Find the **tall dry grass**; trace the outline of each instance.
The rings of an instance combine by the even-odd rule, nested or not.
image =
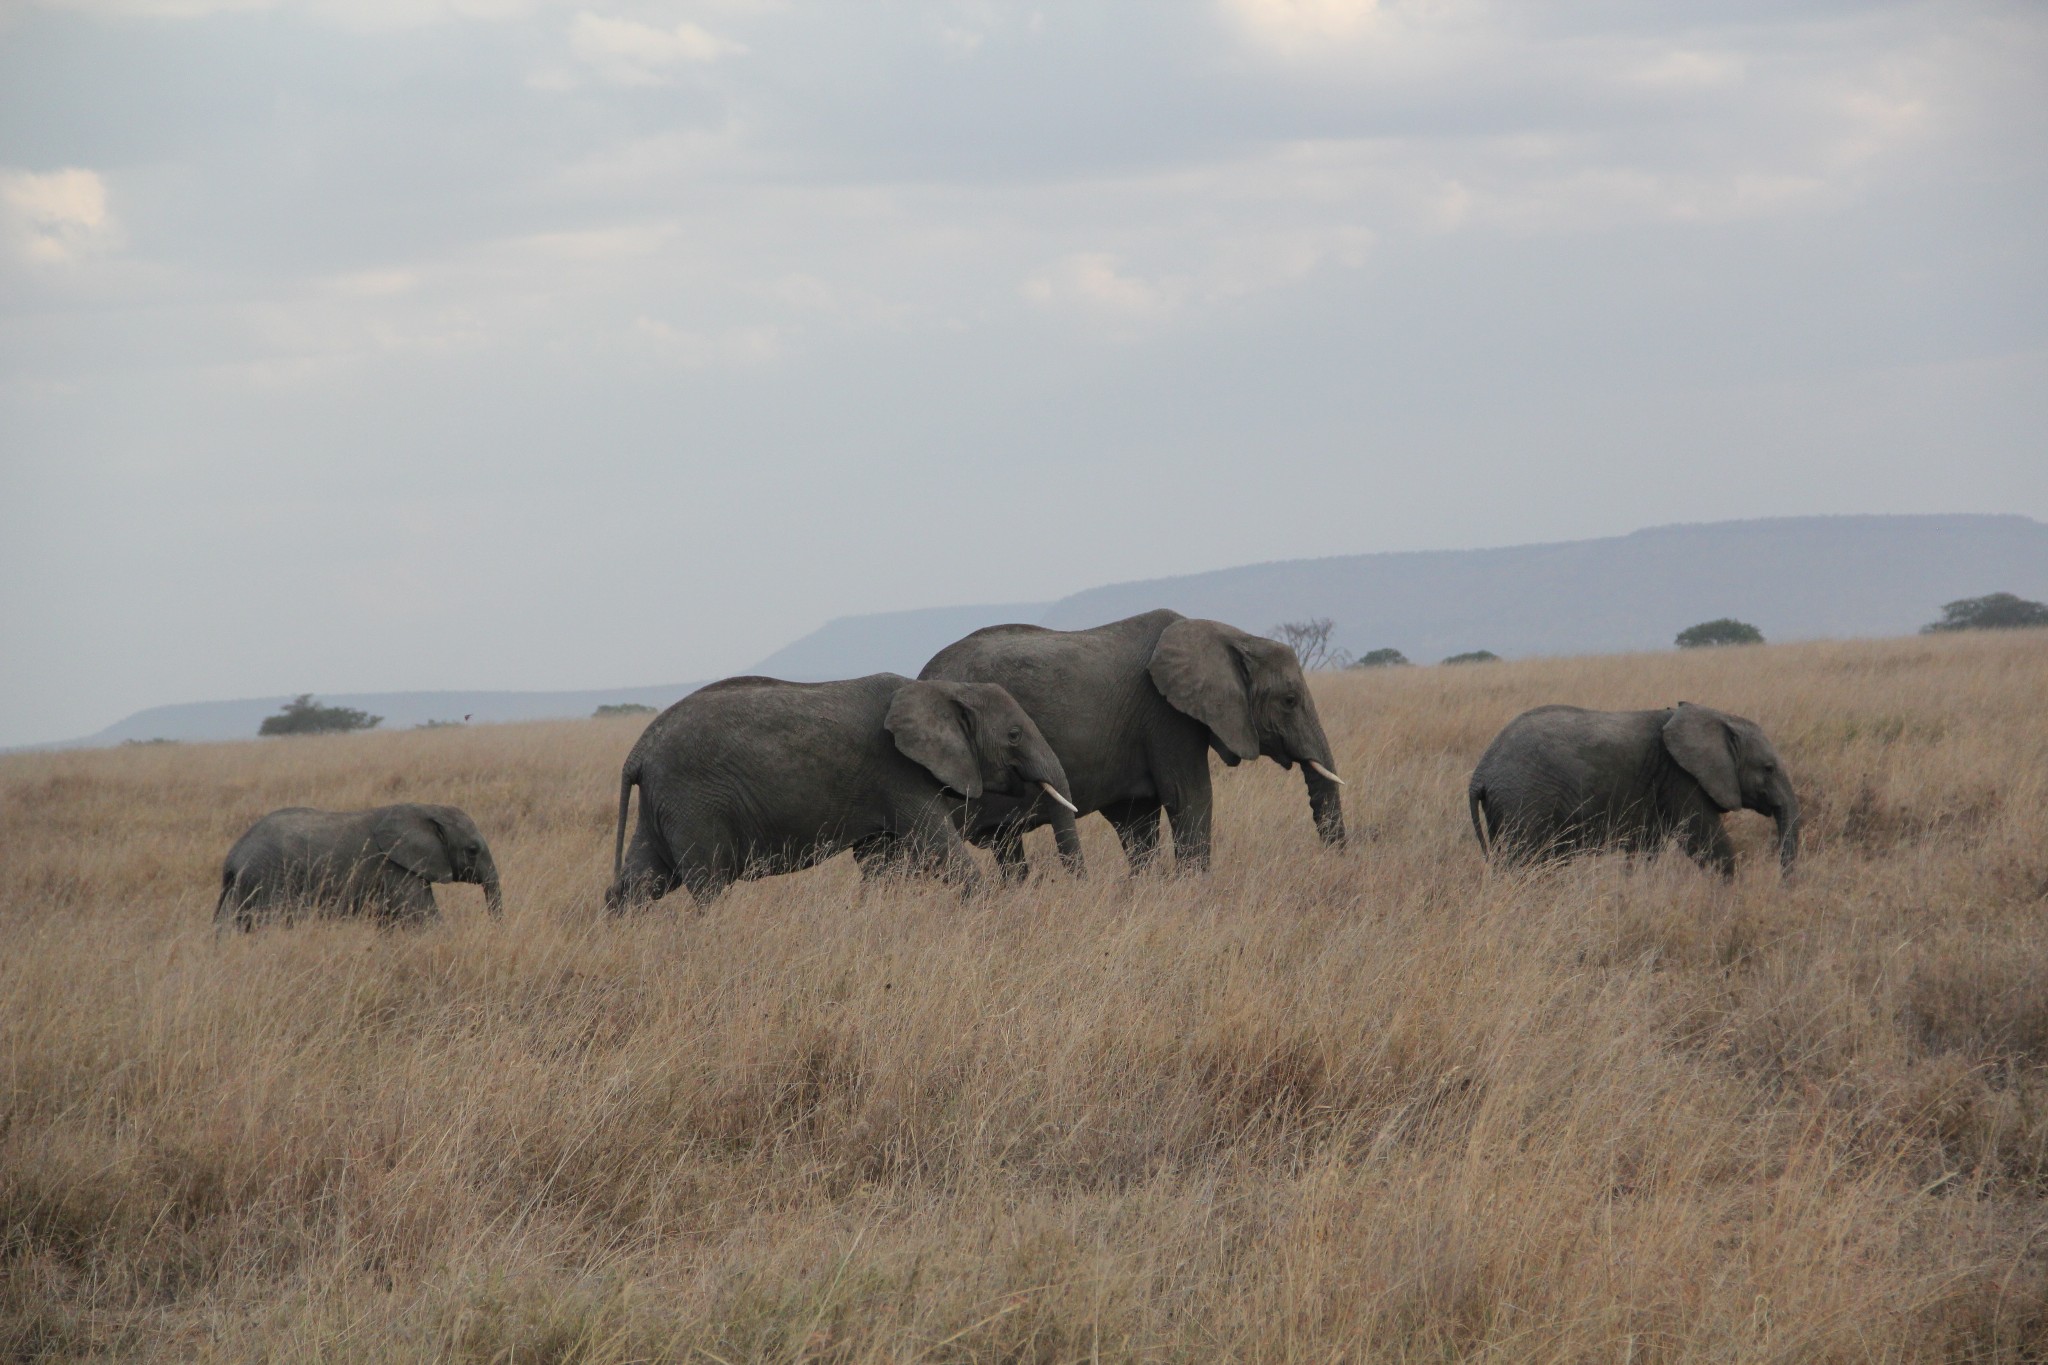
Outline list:
[[[1349,778],[1350,850],[1319,849],[1297,779],[1270,766],[1220,773],[1217,872],[1128,881],[1105,826],[1085,821],[1095,873],[970,900],[917,882],[863,889],[846,863],[738,888],[709,910],[602,919],[617,766],[636,731],[630,720],[8,757],[0,774],[0,1357],[237,1360],[1029,1359],[1999,1360],[2048,1354],[2048,636],[2030,635],[1782,647],[1317,677],[1319,701]],[[1781,884],[1761,817],[1731,816],[1743,870],[1728,884],[1675,857],[1504,873],[1483,868],[1464,814],[1463,781],[1494,730],[1528,705],[1657,706],[1684,698],[1756,717],[1791,764],[1809,815],[1801,874]],[[508,919],[485,921],[474,888],[443,888],[446,926],[414,935],[326,922],[216,942],[209,921],[221,854],[255,816],[286,803],[354,807],[404,797],[464,805],[489,835],[506,878]]]

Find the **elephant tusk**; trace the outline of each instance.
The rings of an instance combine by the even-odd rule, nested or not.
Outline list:
[[[1345,781],[1320,763],[1311,760],[1307,762],[1306,766],[1321,777],[1339,785],[1346,785]]]
[[[1049,782],[1040,782],[1040,786],[1052,799],[1072,813],[1078,814],[1078,807],[1061,793]]]

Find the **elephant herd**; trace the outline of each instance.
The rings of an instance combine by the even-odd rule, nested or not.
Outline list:
[[[849,849],[866,877],[891,872],[934,874],[971,888],[980,878],[966,843],[990,848],[1003,881],[1028,874],[1022,835],[1048,824],[1068,872],[1084,871],[1076,818],[1098,812],[1111,822],[1134,874],[1151,866],[1161,848],[1163,815],[1179,868],[1206,871],[1211,857],[1211,752],[1229,766],[1263,757],[1302,772],[1314,826],[1325,845],[1343,846],[1342,780],[1296,654],[1284,644],[1162,609],[1082,631],[1009,624],[982,629],[939,651],[915,680],[891,674],[817,684],[738,676],[703,687],[661,713],[644,730],[622,765],[609,910],[624,911],[680,889],[705,904],[735,880],[802,869]],[[1783,867],[1797,857],[1800,807],[1777,755],[1754,722],[1684,702],[1667,710],[1611,713],[1548,705],[1518,716],[1491,742],[1467,792],[1474,830],[1486,854],[1525,863],[1607,846],[1653,852],[1673,838],[1697,861],[1730,874],[1734,857],[1719,816],[1742,807],[1774,816]],[[232,848],[224,865],[215,926],[245,928],[310,911],[416,924],[436,918],[433,883],[481,884],[493,916],[502,907],[498,874],[488,846],[468,816],[454,807],[408,804],[340,814],[292,807],[263,817]]]

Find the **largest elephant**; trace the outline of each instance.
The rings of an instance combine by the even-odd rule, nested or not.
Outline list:
[[[1177,866],[1206,870],[1211,858],[1213,799],[1208,756],[1213,751],[1228,767],[1265,755],[1287,768],[1301,764],[1315,825],[1324,843],[1342,846],[1344,829],[1335,760],[1298,659],[1291,648],[1217,621],[1193,619],[1164,608],[1089,629],[1064,632],[1031,625],[999,625],[979,630],[938,652],[921,671],[921,678],[999,683],[1029,712],[1065,768],[1079,812],[1102,812],[1114,826],[1133,872],[1150,865],[1160,847],[1162,811],[1170,824]],[[1026,871],[1021,834],[1056,817],[1045,801],[987,795],[970,812],[969,837],[993,847],[1006,877]],[[1079,846],[1061,850],[1070,866],[1079,871]]]
[[[867,873],[888,864],[930,870],[971,886],[977,877],[956,825],[963,799],[1038,791],[1065,802],[1068,782],[1057,758],[1023,710],[998,686],[913,680],[889,673],[857,679],[807,684],[754,676],[726,679],[691,693],[648,724],[622,766],[613,882],[605,902],[615,912],[683,887],[702,905],[737,879],[801,870],[851,848]],[[641,792],[637,825],[628,846],[626,824],[634,788]]]

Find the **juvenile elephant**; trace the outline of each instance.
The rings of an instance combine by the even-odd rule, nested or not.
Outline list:
[[[468,815],[456,807],[406,803],[359,811],[333,812],[297,807],[274,811],[256,822],[232,847],[223,865],[222,886],[214,917],[216,929],[253,929],[262,920],[294,918],[300,911],[337,916],[369,916],[391,924],[421,924],[440,917],[431,886],[435,883],[462,882],[482,886],[489,914],[502,915],[501,883],[489,848]]]
[[[1170,822],[1179,866],[1207,869],[1211,853],[1212,793],[1208,756],[1212,749],[1228,767],[1266,755],[1286,768],[1301,764],[1315,826],[1326,845],[1343,845],[1344,829],[1334,758],[1296,655],[1286,646],[1218,622],[1157,610],[1087,630],[1059,631],[1024,624],[984,628],[945,648],[924,667],[921,678],[999,683],[1031,714],[1065,768],[1079,813],[1100,811],[1111,821],[1134,872],[1150,864],[1159,849],[1161,811]],[[970,838],[993,846],[1005,877],[1027,871],[1020,835],[1054,819],[1050,808],[1027,797],[985,796],[970,809]],[[1077,872],[1081,856],[1062,842],[1062,855]]]
[[[614,879],[605,899],[614,911],[683,886],[702,905],[736,879],[800,870],[851,847],[868,874],[888,864],[933,871],[972,886],[977,875],[956,827],[961,801],[996,792],[1018,795],[1042,791],[1058,802],[1068,801],[1068,781],[1058,759],[1025,712],[999,686],[911,680],[892,673],[816,684],[743,676],[710,685],[677,702],[648,725],[624,762],[620,784]],[[638,821],[629,849],[625,823],[634,786],[641,790]]]
[[[1792,784],[1771,744],[1754,722],[1702,706],[1682,702],[1673,709],[1608,713],[1555,704],[1528,711],[1507,724],[1484,753],[1468,785],[1468,805],[1481,847],[1525,862],[1600,847],[1656,852],[1673,835],[1693,860],[1731,875],[1734,855],[1720,816],[1729,810],[1752,809],[1776,819],[1781,867],[1790,872],[1799,849],[1800,809]]]

